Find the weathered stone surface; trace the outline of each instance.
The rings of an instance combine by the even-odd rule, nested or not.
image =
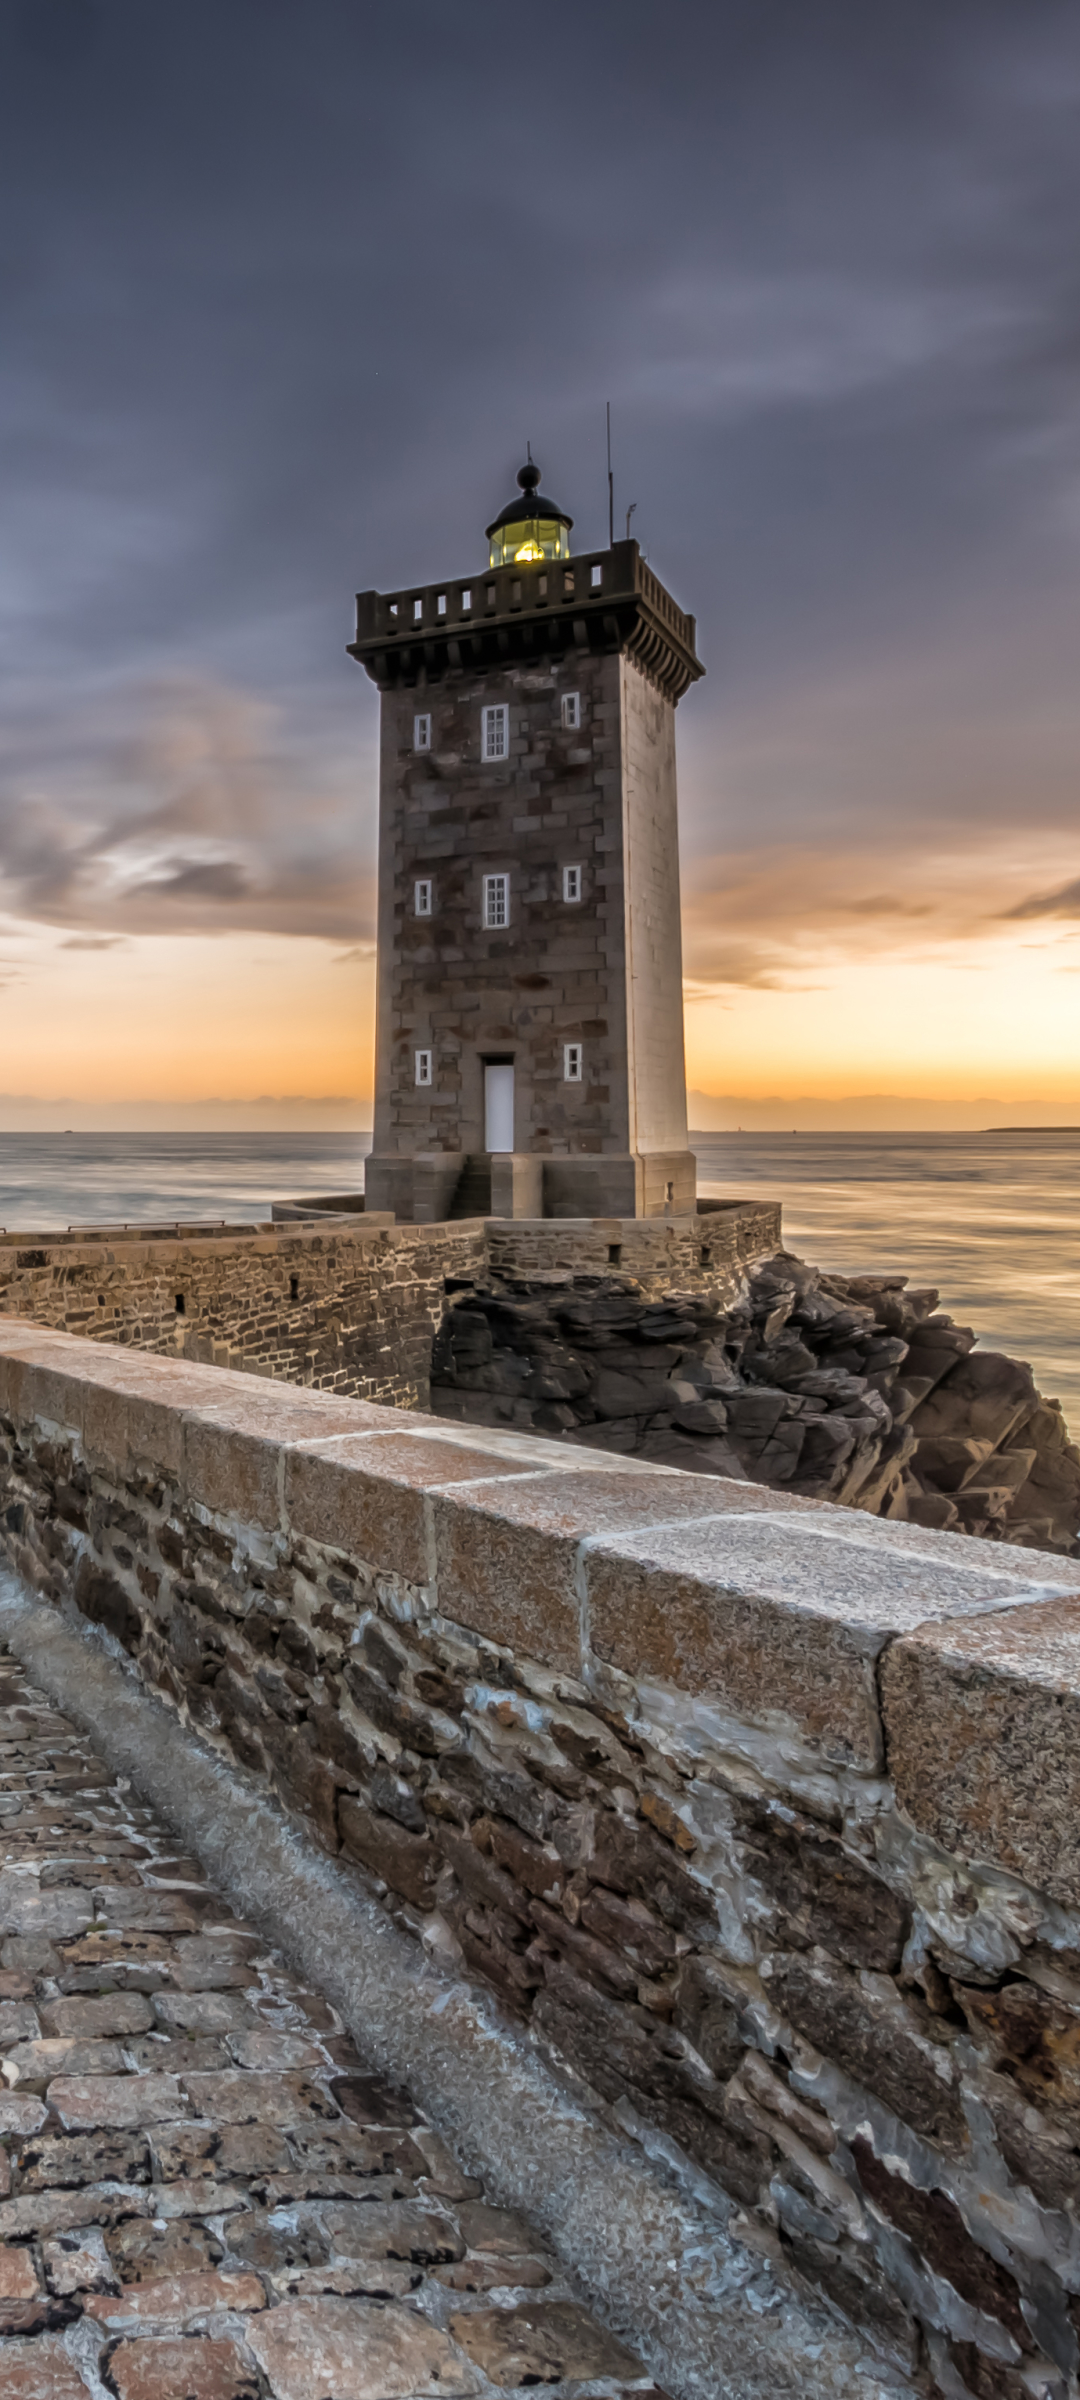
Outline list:
[[[21,2192],[76,2188],[108,2179],[133,2184],[150,2182],[149,2148],[143,2136],[102,2131],[70,2136],[35,2136],[18,2144],[13,2151]]]
[[[480,2311],[451,2319],[452,2334],[472,2360],[500,2387],[641,2373],[639,2361],[574,2302],[524,2303],[508,2310]]]
[[[65,2131],[76,2132],[102,2127],[135,2128],[165,2123],[184,2114],[187,2103],[177,2079],[168,2075],[115,2076],[104,2073],[87,2077],[57,2076],[48,2086],[47,2099]]]
[[[194,1992],[186,1990],[154,1992],[151,2024],[155,2020],[164,2030],[194,2036],[216,2036],[251,2026],[256,2020],[250,2005],[234,1991],[200,1989]]]
[[[534,2233],[525,2220],[516,2212],[495,2208],[481,2201],[465,2201],[456,2212],[461,2233],[468,2248],[499,2257],[520,2256],[527,2253],[533,2245]]]
[[[688,1529],[664,1527],[654,1535],[606,1536],[592,1543],[584,1563],[596,1653],[629,1675],[657,1681],[756,1718],[779,1710],[829,1757],[875,1769],[882,1758],[874,1663],[893,1636],[992,1597],[1003,1608],[1025,1588],[1022,1577],[979,1561],[966,1572],[928,1550],[893,1550],[851,1526],[817,1519],[809,1541],[799,1518],[748,1517],[730,1497],[710,1523]]]
[[[328,2205],[321,2213],[333,2250],[347,2257],[374,2257],[407,2260],[419,2264],[449,2263],[463,2256],[466,2245],[449,2213],[434,2202],[394,2202],[376,2207],[365,2202]]]
[[[796,1956],[776,1962],[769,1986],[770,1996],[795,2029],[924,2138],[953,2148],[966,2144],[967,2131],[948,2051],[919,2029],[912,2004],[866,1992],[855,1975],[818,1955],[811,1959]]]
[[[20,2302],[35,2298],[41,2289],[32,2257],[28,2249],[9,2245],[0,2254],[0,2300]]]
[[[278,2075],[237,2070],[216,2074],[191,2074],[183,2080],[192,2111],[200,2117],[211,2117],[221,2125],[299,2127],[335,2118],[337,2109],[320,2086],[301,2073]]]
[[[254,2273],[197,2271],[159,2276],[142,2282],[125,2284],[117,2295],[89,2295],[84,2304],[85,2314],[107,2327],[121,2327],[130,2319],[168,2323],[183,2322],[221,2310],[248,2312],[262,2309],[266,2304],[263,2286]]]
[[[905,2233],[935,2272],[943,2276],[970,2305],[1000,2320],[1023,2348],[1029,2339],[1019,2303],[1019,2289],[1013,2276],[973,2240],[956,2205],[942,2190],[920,2190],[901,2176],[891,2173],[861,2137],[856,2137],[851,2146],[860,2182],[867,2199],[892,2224]]]
[[[286,2302],[252,2324],[247,2339],[270,2382],[276,2400],[327,2400],[327,2395],[348,2394],[348,2400],[410,2400],[411,2395],[428,2391],[463,2398],[478,2391],[478,2380],[445,2336],[407,2309],[391,2305],[383,2307],[355,2300],[324,2298]]]
[[[414,1834],[390,1817],[370,1809],[358,1800],[344,1794],[339,1803],[339,1819],[344,1849],[403,1898],[420,1908],[430,1908],[439,1865],[438,1853],[428,1836]]]
[[[85,2291],[110,2292],[118,2289],[118,2282],[106,2245],[106,2239],[100,2227],[91,2225],[42,2242],[42,2260],[49,2289],[55,2294],[63,2296]]]
[[[455,1621],[544,1660],[553,1668],[577,1674],[580,1666],[580,1606],[576,1582],[577,1544],[605,1529],[650,1524],[661,1510],[665,1521],[702,1518],[716,1505],[710,1486],[683,1479],[660,1490],[644,1483],[635,1491],[624,1474],[590,1473],[587,1478],[570,1470],[546,1474],[542,1483],[475,1484],[468,1492],[434,1500],[437,1574],[441,1608]]]
[[[15,2240],[35,2235],[58,2233],[85,2224],[92,2219],[109,2225],[130,2216],[147,2215],[150,2205],[145,2188],[111,2184],[103,2187],[85,2187],[81,2190],[51,2191],[20,2195],[0,2204],[0,2239]]]
[[[136,2035],[152,2029],[155,2015],[144,1995],[132,1992],[117,1992],[97,1997],[76,1996],[41,2002],[42,2031],[50,2036],[114,2040],[126,2035]]]
[[[157,2175],[165,2182],[178,2178],[249,2176],[284,2169],[292,2163],[285,2135],[273,2125],[261,2121],[248,2124],[165,2124],[154,2130],[151,2139]]]
[[[119,2280],[125,2285],[148,2282],[159,2277],[181,2275],[217,2265],[223,2255],[221,2245],[205,2226],[178,2219],[162,2228],[149,2222],[133,2221],[110,2230],[105,2238],[108,2254]]]
[[[1074,1830],[1080,1822],[1080,1602],[1060,1597],[952,1625],[926,1626],[893,1647],[883,1664],[882,1684],[890,1766],[900,1801],[917,1826],[963,1857],[989,1859],[1070,1907],[1080,1904],[1080,1847]]]
[[[259,2382],[253,2370],[245,2365],[238,2343],[228,2339],[166,2338],[122,2341],[112,2351],[108,2369],[119,2400],[259,2400]]]
[[[59,2338],[46,2336],[36,2341],[6,2341],[3,2352],[4,2400],[86,2400],[87,2386]]]
[[[746,1868],[772,1897],[790,1933],[811,1947],[820,1944],[849,1965],[880,1971],[894,1970],[900,1962],[910,1921],[908,1909],[888,1885],[812,1822],[758,1802],[745,1801],[736,1808],[736,1823]]]

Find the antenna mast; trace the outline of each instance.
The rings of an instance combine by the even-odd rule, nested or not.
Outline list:
[[[607,465],[609,512],[609,547],[614,547],[614,492],[611,450],[611,410],[609,401],[606,405],[607,433]]]

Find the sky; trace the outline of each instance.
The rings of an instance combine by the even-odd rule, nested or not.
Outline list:
[[[396,10],[351,0],[0,0],[0,1124],[363,1124],[370,1116],[377,694],[347,654],[355,590],[468,574],[529,441],[582,549],[606,539],[604,406],[612,402],[617,509],[697,628],[707,675],[678,709],[689,1084],[697,1125],[1080,1123],[1080,275],[1080,13],[1042,0],[915,0],[889,11],[854,0],[416,0]]]

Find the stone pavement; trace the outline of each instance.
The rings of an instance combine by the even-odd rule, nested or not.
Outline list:
[[[194,1860],[177,1856],[166,1830],[0,1651],[0,2394],[10,2400],[350,2400],[419,2400],[420,2395],[492,2395],[541,2386],[554,2397],[664,2400],[638,2361],[579,2304],[532,2224],[486,2203],[481,2185],[465,2176],[407,2095],[370,2074],[324,1998],[301,1985],[212,1891]]]

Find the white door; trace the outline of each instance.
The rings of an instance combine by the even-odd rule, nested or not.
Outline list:
[[[487,1152],[506,1153],[514,1150],[514,1064],[489,1064],[485,1064],[485,1148]]]

